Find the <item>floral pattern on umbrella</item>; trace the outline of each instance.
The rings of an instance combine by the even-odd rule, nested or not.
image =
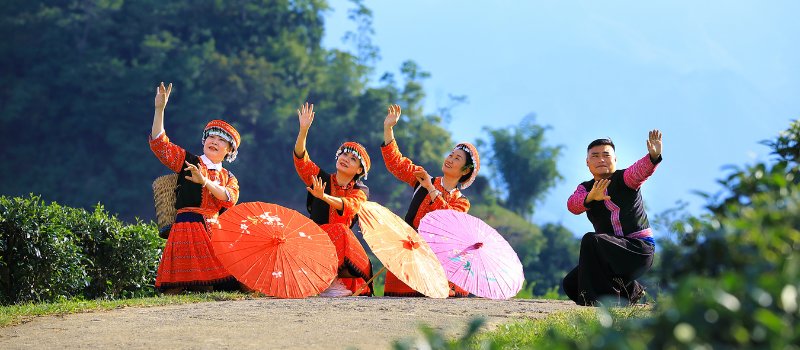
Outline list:
[[[445,269],[448,280],[477,296],[494,299],[507,299],[516,295],[521,288],[524,280],[522,265],[515,251],[499,233],[480,219],[465,213],[452,210],[437,210],[427,214],[420,222],[419,233],[431,247]]]
[[[318,225],[297,211],[274,204],[259,202],[240,203],[224,212],[212,225],[212,245],[216,256],[231,274],[248,287],[264,294],[281,298],[301,298],[318,294],[330,285],[337,273],[337,261],[335,248],[328,236]]]

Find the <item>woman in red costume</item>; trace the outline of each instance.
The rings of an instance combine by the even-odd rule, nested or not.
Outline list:
[[[330,287],[320,295],[325,296],[348,296],[361,287],[364,295],[372,295],[372,285],[363,288],[372,275],[372,266],[364,249],[351,229],[363,202],[367,199],[368,189],[360,180],[365,179],[370,168],[370,159],[364,147],[356,142],[346,142],[339,147],[336,153],[336,173],[328,174],[311,161],[306,150],[306,141],[309,129],[315,117],[312,104],[305,103],[298,112],[300,126],[293,157],[296,170],[301,180],[306,184],[308,193],[307,206],[311,219],[318,224],[326,231],[336,247],[338,260],[338,275]]]
[[[176,203],[177,215],[166,243],[159,266],[155,284],[156,288],[168,294],[178,293],[186,289],[209,291],[215,287],[227,289],[237,285],[234,277],[230,275],[213,253],[208,220],[214,218],[224,208],[232,207],[239,199],[239,185],[235,176],[221,165],[223,160],[232,161],[236,158],[241,141],[239,133],[229,124],[221,120],[213,120],[206,125],[202,135],[203,154],[199,157],[172,143],[166,135],[163,122],[165,109],[172,87],[172,83],[166,88],[162,82],[157,88],[155,99],[155,110],[151,134],[149,140],[150,147],[158,159],[173,172],[179,173],[176,192]]]
[[[457,144],[444,161],[441,169],[443,173],[442,177],[431,178],[427,171],[402,155],[394,138],[393,127],[397,124],[401,114],[401,109],[399,105],[393,105],[388,108],[388,113],[384,121],[384,142],[381,149],[387,169],[398,179],[408,184],[415,190],[404,221],[417,230],[421,219],[429,212],[441,209],[450,209],[466,213],[470,207],[470,201],[460,192],[472,184],[477,176],[480,166],[480,161],[478,151],[472,144],[464,142]],[[402,282],[392,272],[387,272],[384,295],[389,296],[424,296]],[[450,297],[462,297],[469,296],[468,292],[450,282]]]

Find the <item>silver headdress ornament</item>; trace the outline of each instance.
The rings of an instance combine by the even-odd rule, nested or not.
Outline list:
[[[335,155],[335,160],[343,153],[351,153],[355,155],[359,160],[362,167],[364,169],[363,180],[367,180],[367,170],[366,172],[367,167],[365,162],[362,156],[361,155],[355,148],[346,146],[338,149]]]

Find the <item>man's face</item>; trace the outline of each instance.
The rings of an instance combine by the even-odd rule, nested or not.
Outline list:
[[[613,148],[609,145],[599,145],[591,148],[588,152],[586,162],[590,171],[596,178],[599,177],[606,178],[613,174],[616,169],[616,156]]]

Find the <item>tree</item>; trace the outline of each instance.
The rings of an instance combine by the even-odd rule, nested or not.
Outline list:
[[[545,132],[550,128],[535,124],[535,115],[528,115],[518,126],[494,129],[487,127],[483,130],[488,131],[490,138],[488,144],[490,149],[489,164],[502,179],[506,192],[506,196],[503,205],[524,217],[531,217],[534,212],[534,204],[537,200],[541,200],[546,191],[562,178],[555,166],[563,146],[545,146]]]
[[[175,87],[166,111],[165,126],[171,140],[192,152],[200,152],[200,132],[207,121],[220,117],[232,123],[241,132],[243,141],[237,161],[226,166],[238,177],[242,190],[240,201],[266,200],[298,209],[304,208],[306,192],[293,170],[291,151],[297,131],[296,108],[306,100],[316,104],[319,118],[311,132],[308,148],[313,159],[326,169],[333,168],[333,153],[343,140],[356,140],[366,145],[375,163],[368,184],[375,196],[399,203],[405,186],[383,172],[379,153],[381,120],[389,103],[401,103],[408,111],[408,131],[399,137],[408,155],[424,165],[439,162],[450,145],[449,133],[442,128],[440,117],[424,114],[421,107],[425,96],[421,83],[429,74],[410,61],[402,67],[404,82],[385,81],[373,88],[367,85],[378,51],[371,44],[371,13],[357,0],[351,14],[358,27],[356,54],[322,48],[324,0],[266,1],[136,1],[7,1],[0,3],[0,31],[4,38],[0,45],[0,127],[8,131],[1,156],[14,170],[0,173],[0,193],[14,195],[40,194],[46,200],[88,209],[99,202],[125,220],[154,217],[153,203],[149,190],[153,179],[167,171],[153,156],[146,143],[152,117],[153,88],[159,81],[173,82]]]
[[[740,167],[731,167],[732,172],[719,181],[724,188],[716,195],[707,195],[709,213],[699,217],[674,215],[680,218],[671,224],[672,231],[678,238],[677,243],[663,250],[661,268],[662,283],[669,296],[659,300],[661,305],[653,319],[642,323],[650,345],[659,348],[706,346],[718,348],[785,348],[800,341],[800,320],[797,316],[800,296],[797,291],[800,278],[800,159],[800,122],[795,121],[775,139],[761,142],[772,149],[778,160]],[[678,325],[688,332],[659,332],[664,329],[677,329]]]
[[[533,291],[534,295],[544,295],[549,289],[554,288],[560,289],[562,280],[570,270],[574,268],[578,260],[580,244],[575,238],[572,232],[560,224],[548,223],[541,227],[541,232],[544,238],[545,243],[538,255],[536,264],[531,267],[529,273],[529,281],[534,281]]]

